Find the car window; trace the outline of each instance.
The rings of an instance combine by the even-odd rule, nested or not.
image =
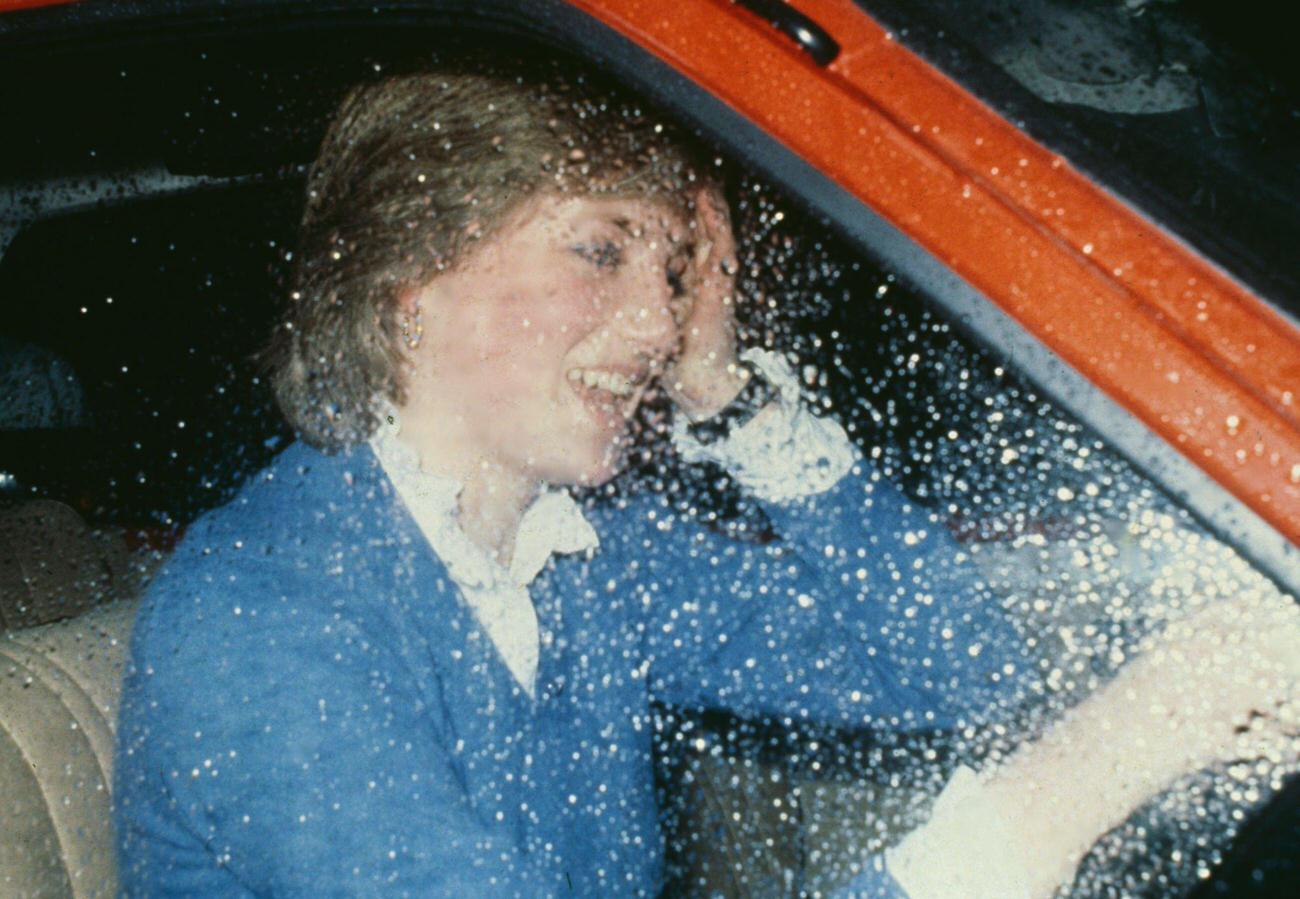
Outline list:
[[[884,534],[868,506],[845,528],[858,558],[840,559],[830,543],[821,562],[858,601],[887,602],[897,621],[924,620],[936,596],[905,586],[920,577],[960,590],[1016,637],[1016,662],[1003,675],[1018,685],[980,727],[845,728],[812,713],[768,714],[659,702],[655,707],[656,787],[665,822],[667,895],[762,895],[835,890],[922,821],[958,764],[981,765],[1008,755],[1054,718],[1114,680],[1146,638],[1212,602],[1280,596],[1275,586],[1108,444],[1105,436],[1083,426],[935,303],[737,160],[706,147],[712,171],[724,181],[738,239],[736,304],[742,343],[772,351],[791,365],[807,407],[844,430],[868,478],[913,510],[907,532]],[[294,439],[275,409],[261,352],[285,309],[306,171],[331,110],[348,84],[434,63],[423,34],[376,34],[363,41],[327,34],[269,39],[195,39],[123,51],[112,47],[71,61],[74,88],[19,104],[0,201],[7,244],[0,259],[0,380],[7,387],[0,428],[0,512],[55,501],[128,543],[138,574],[119,588],[88,587],[91,602],[138,599],[157,565],[204,513],[224,505]],[[1068,896],[1185,896],[1208,883],[1295,883],[1294,848],[1263,830],[1246,869],[1225,866],[1263,816],[1294,815],[1294,757],[1222,760],[1179,781],[1102,838],[1082,864]],[[667,501],[665,515],[746,547],[780,543],[780,527],[726,470],[682,460],[659,419],[651,414],[632,471],[611,486],[579,495],[589,514],[646,496]],[[890,645],[888,659],[920,679],[934,660],[905,640]],[[70,98],[88,117],[77,124],[51,111]],[[948,641],[948,651],[975,659],[985,647]],[[495,36],[491,51],[539,52]]]
[[[862,0],[858,5],[891,30],[893,35],[1035,137],[1176,232],[1278,306],[1295,316],[1300,295],[1287,249],[1300,227],[1290,198],[1296,194],[1297,82],[1288,47],[1266,16],[1197,0],[1071,3],[1056,0],[899,3],[892,0]]]
[[[955,536],[965,552],[947,563],[968,571],[985,601],[1001,608],[1037,658],[1033,699],[1016,711],[1028,721],[1058,713],[1107,682],[1130,660],[1142,638],[1215,596],[1276,595],[1278,589],[1094,434],[1038,392],[989,349],[976,346],[951,319],[894,277],[804,218],[773,186],[746,178],[737,193],[743,222],[742,295],[752,301],[751,340],[767,339],[797,354],[811,401],[842,422],[868,459]],[[714,779],[743,778],[775,828],[797,831],[798,858],[811,882],[829,886],[842,874],[844,844],[886,844],[917,818],[946,765],[966,752],[996,752],[993,734],[879,743],[809,729],[796,739],[774,727],[704,720],[709,735],[678,744]],[[1082,866],[1070,895],[1186,895],[1207,879],[1249,817],[1281,786],[1281,771],[1241,761],[1186,779],[1100,842]],[[778,769],[799,795],[800,828],[789,824],[767,778]],[[737,807],[702,805],[710,825],[724,828]],[[721,751],[739,740],[756,756],[730,760]],[[753,757],[766,758],[771,768],[748,768]],[[711,883],[727,879],[714,870],[701,875]]]

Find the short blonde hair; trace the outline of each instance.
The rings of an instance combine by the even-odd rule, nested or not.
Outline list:
[[[266,355],[276,399],[291,425],[311,444],[331,450],[368,439],[377,425],[376,398],[404,403],[406,388],[398,310],[399,296],[455,264],[468,245],[491,234],[517,204],[540,190],[658,194],[673,203],[688,203],[688,186],[705,172],[683,138],[607,85],[594,85],[591,78],[466,72],[405,75],[354,88],[339,106],[308,175],[307,195],[287,312]]]

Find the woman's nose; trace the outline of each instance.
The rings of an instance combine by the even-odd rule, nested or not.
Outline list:
[[[658,358],[665,358],[675,352],[680,336],[673,312],[673,294],[670,286],[666,282],[661,287],[657,286],[629,291],[614,313],[614,326],[624,338],[637,345],[638,349],[647,355]]]

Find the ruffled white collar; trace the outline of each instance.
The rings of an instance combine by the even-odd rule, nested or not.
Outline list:
[[[418,453],[399,438],[401,426],[397,411],[389,407],[382,411],[380,427],[370,442],[383,468],[459,587],[483,590],[528,586],[552,556],[596,549],[599,545],[598,536],[568,492],[545,488],[527,509],[520,522],[508,570],[464,533],[457,520],[458,500],[462,485],[453,478],[422,470]]]

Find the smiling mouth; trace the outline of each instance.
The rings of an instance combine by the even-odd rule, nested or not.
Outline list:
[[[572,368],[567,373],[567,379],[571,387],[584,403],[603,413],[619,415],[623,419],[630,418],[639,404],[648,381],[647,377],[601,368]]]
[[[619,397],[631,396],[638,384],[638,380],[621,373],[606,369],[584,368],[573,368],[567,374],[568,380],[576,384],[580,382],[583,386],[587,388],[612,394]]]

